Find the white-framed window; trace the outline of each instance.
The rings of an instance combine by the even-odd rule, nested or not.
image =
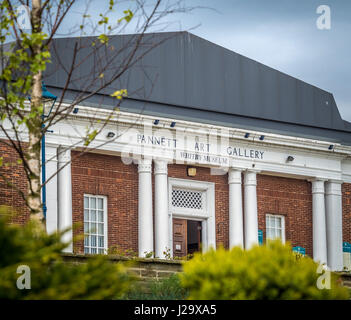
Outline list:
[[[285,242],[285,217],[281,215],[267,214],[266,215],[266,240],[275,239],[280,239],[284,244]]]
[[[84,253],[89,254],[101,254],[106,253],[107,247],[107,198],[103,196],[84,194]]]

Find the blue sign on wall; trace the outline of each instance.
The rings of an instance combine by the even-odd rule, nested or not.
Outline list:
[[[262,230],[258,230],[258,237],[259,245],[263,245],[263,231]]]
[[[292,248],[293,252],[294,252],[298,253],[302,255],[305,255],[305,248],[298,246],[296,246]]]
[[[346,252],[351,253],[351,243],[345,242],[343,242],[343,252]]]

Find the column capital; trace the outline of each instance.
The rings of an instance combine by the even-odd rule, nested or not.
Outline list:
[[[229,171],[235,171],[242,172],[248,170],[246,168],[231,166],[229,167]]]
[[[312,183],[312,194],[318,194],[316,193],[324,194],[325,192],[325,187],[324,185],[326,180],[328,179],[317,177],[315,178],[309,179],[308,181]]]
[[[237,168],[231,167],[230,169],[229,167],[228,178],[228,183],[231,184],[241,184],[242,182],[241,174],[245,170],[241,168]]]
[[[246,186],[253,185],[251,186],[256,186],[257,184],[257,173],[260,171],[252,169],[249,169],[244,172],[244,185]]]
[[[328,179],[323,177],[313,177],[306,180],[313,183],[314,182],[318,183],[316,182],[324,182],[328,181]]]
[[[343,181],[339,180],[330,180],[326,182],[325,189],[325,194],[327,195],[331,195],[342,196],[342,185]]]
[[[338,184],[342,185],[344,182],[343,180],[339,179],[329,179],[327,182],[329,183]]]
[[[71,159],[71,149],[69,147],[59,146],[57,150],[57,157],[59,162],[69,162]]]
[[[49,145],[46,145],[45,148],[46,160],[47,162],[51,161],[56,162],[59,160],[57,159],[58,153],[58,146]]]
[[[166,160],[162,160],[158,159],[160,160],[154,160],[154,173],[155,175],[162,174],[167,175],[168,173],[168,161]]]
[[[150,159],[140,159],[138,162],[138,173],[147,172],[151,173],[152,167],[152,160]]]

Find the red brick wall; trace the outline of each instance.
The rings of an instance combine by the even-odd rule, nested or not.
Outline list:
[[[138,248],[137,229],[137,210],[138,206],[137,199],[138,177],[136,165],[124,165],[119,157],[95,154],[86,154],[76,159],[78,153],[72,152],[72,171],[74,223],[83,221],[83,193],[102,195],[108,196],[108,213],[109,217],[108,226],[109,233],[108,238],[109,247],[116,245],[123,250],[132,250],[137,252]],[[294,246],[298,245],[306,248],[306,252],[312,256],[312,207],[311,184],[307,181],[262,175],[258,175],[257,195],[258,199],[258,206],[259,228],[263,230],[265,235],[265,214],[268,213],[284,215],[286,224],[286,238]],[[227,175],[211,175],[209,168],[197,167],[197,175],[193,177],[187,177],[186,165],[169,164],[168,169],[169,177],[210,182],[215,183],[216,236],[217,246],[229,247],[229,201],[228,196],[229,188]],[[75,242],[75,251],[83,252],[83,241]],[[75,234],[84,232],[82,225]]]
[[[138,179],[137,166],[133,164],[129,165],[123,164],[120,157],[90,153],[86,153],[80,156],[79,152],[72,152],[72,176],[73,208],[73,223],[80,223],[80,227],[73,233],[76,235],[83,234],[83,200],[84,194],[102,195],[107,196],[108,208],[108,247],[117,246],[119,250],[125,251],[127,250],[138,251],[138,218],[137,214],[138,202]],[[84,247],[82,239],[74,242],[74,251],[82,253]]]
[[[75,235],[83,232],[83,197],[84,193],[108,196],[108,243],[109,247],[118,245],[120,250],[138,250],[137,226],[138,222],[138,174],[136,165],[124,165],[120,157],[90,153],[79,156],[79,152],[72,152],[73,223],[80,222],[81,226],[75,231]],[[292,245],[305,247],[308,254],[312,256],[312,205],[311,184],[303,180],[269,176],[258,174],[257,179],[257,190],[259,229],[263,230],[265,239],[265,217],[267,213],[284,215],[286,224],[286,240],[290,241]],[[169,177],[212,182],[215,182],[216,216],[216,235],[217,245],[229,246],[229,225],[228,190],[227,175],[211,175],[209,168],[197,167],[197,176],[188,178],[185,165],[172,164],[168,166]],[[13,163],[8,167],[0,167],[0,173],[5,175],[9,180],[25,192],[27,187],[22,166],[17,164],[17,157],[15,151],[0,141],[0,156],[4,158],[4,163]],[[0,205],[6,205],[13,206],[20,213],[12,220],[16,223],[24,224],[28,219],[28,210],[23,210],[25,203],[16,190],[9,188],[0,176]],[[343,241],[351,242],[351,184],[344,183],[342,187],[343,197]],[[74,248],[76,252],[83,252],[83,240],[75,242]]]
[[[351,184],[349,183],[344,183],[342,186],[342,198],[343,218],[343,241],[351,243]]]
[[[79,152],[72,152],[73,222],[82,224],[75,232],[76,235],[83,232],[83,193],[102,195],[108,196],[108,241],[109,247],[117,245],[121,250],[138,250],[137,227],[137,198],[138,182],[137,165],[124,165],[119,157],[89,153],[78,157]],[[257,189],[259,229],[263,230],[265,239],[265,215],[268,213],[284,215],[286,224],[286,239],[294,246],[298,245],[306,248],[307,254],[312,255],[312,207],[311,184],[307,181],[263,175],[257,175]],[[187,177],[185,165],[170,164],[168,168],[170,177],[211,182],[215,182],[216,216],[216,235],[217,245],[229,246],[228,197],[228,190],[227,175],[211,175],[209,168],[198,167],[196,177]],[[26,182],[23,178],[23,170],[20,165],[15,164],[17,158],[15,152],[4,144],[0,144],[1,155],[5,162],[15,163],[10,167],[0,169],[4,173],[9,177],[11,182],[19,186],[24,192],[26,188]],[[343,241],[351,242],[351,184],[343,184]],[[0,177],[0,204],[12,205],[19,209],[24,207],[24,202],[16,191],[5,185],[4,181]],[[75,241],[74,247],[76,252],[83,252],[83,240]],[[25,223],[29,217],[26,213],[15,218],[14,222]]]
[[[290,242],[292,246],[300,246],[305,248],[308,255],[312,256],[313,251],[312,240],[312,204],[311,183],[303,180],[270,176],[258,174],[257,179],[257,193],[259,229],[263,230],[264,242],[265,240],[265,217],[266,213],[284,215],[285,219],[286,240]]]
[[[25,202],[18,191],[14,188],[10,187],[7,182],[15,186],[25,193],[27,192],[27,181],[25,178],[24,173],[23,166],[18,164],[17,161],[19,158],[16,151],[12,147],[8,146],[4,143],[5,141],[0,140],[0,157],[3,157],[3,164],[0,168],[0,205],[4,205],[13,207],[15,212],[15,216],[11,220],[13,223],[24,224],[28,221],[29,216],[29,212],[26,207]],[[8,163],[8,166],[4,165]]]
[[[217,246],[223,246],[228,249],[229,245],[229,200],[228,195],[229,193],[228,178],[227,174],[221,175],[211,175],[209,168],[197,167],[197,173],[195,177],[187,177],[187,166],[183,165],[172,164],[168,166],[168,173],[169,177],[202,181],[212,182],[215,183],[215,202],[216,222],[216,242]]]

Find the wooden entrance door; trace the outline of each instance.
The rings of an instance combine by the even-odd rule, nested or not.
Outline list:
[[[195,221],[183,219],[179,219],[173,218],[173,255],[179,257],[184,257],[197,251],[201,251],[201,225],[202,225],[201,221]]]
[[[174,256],[183,257],[187,255],[187,220],[183,219],[173,219],[173,254]]]

